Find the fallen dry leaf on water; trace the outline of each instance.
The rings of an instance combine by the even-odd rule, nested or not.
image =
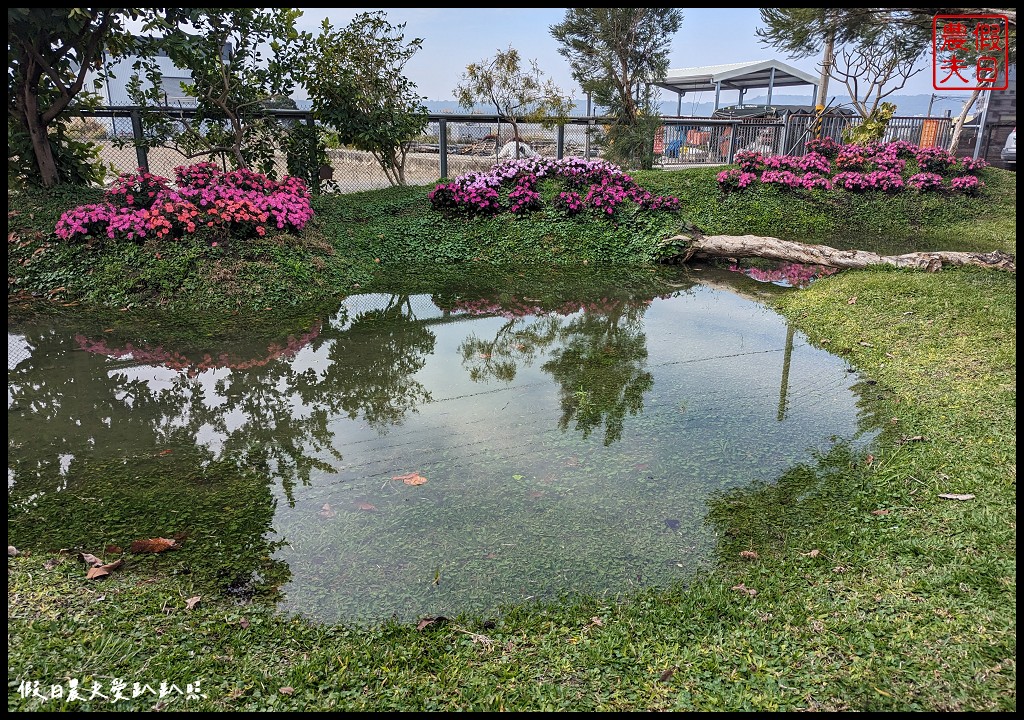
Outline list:
[[[86,579],[97,579],[110,574],[110,572],[119,568],[123,565],[124,560],[121,559],[109,564],[90,567],[87,573]]]
[[[741,583],[733,587],[730,589],[740,592],[744,593],[752,597],[757,595],[758,591],[755,589],[746,587],[743,583]]]
[[[745,551],[740,551],[739,555],[742,559],[755,560],[759,558],[758,552],[752,551]]]
[[[175,540],[160,537],[147,539],[138,540],[131,542],[130,551],[133,553],[158,553],[173,549],[177,549],[181,546]]]
[[[186,610],[191,610],[201,601],[201,596],[195,596],[185,600]]]
[[[402,480],[405,484],[414,486],[423,484],[427,482],[427,479],[417,473],[414,472],[392,477],[393,480]]]
[[[336,512],[332,509],[329,503],[325,503],[319,512],[319,516],[325,518],[332,518],[336,516]]]
[[[937,495],[939,498],[956,500],[963,501],[974,499],[976,495],[970,494],[962,494],[945,493]]]

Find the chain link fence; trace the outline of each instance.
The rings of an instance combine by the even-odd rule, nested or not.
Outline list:
[[[519,122],[515,125],[496,116],[481,115],[431,114],[424,132],[409,144],[403,171],[407,185],[430,185],[442,178],[489,170],[494,163],[517,155],[516,130],[520,138],[519,156],[568,157],[601,157],[609,118],[599,116],[575,117],[549,127],[534,123]],[[666,117],[655,138],[655,155],[658,168],[732,164],[738,150],[752,150],[767,154],[805,155],[807,140],[816,135],[814,115],[790,115],[781,119],[750,118]],[[79,113],[68,127],[74,138],[95,143],[110,182],[120,173],[133,172],[140,168],[173,179],[175,167],[210,159],[230,170],[230,159],[223,153],[190,157],[174,147],[142,147],[146,135],[147,109],[134,107],[111,107]],[[392,183],[371,152],[342,147],[327,147],[327,164],[318,170],[326,190],[347,193],[388,188]],[[923,146],[947,147],[953,126],[950,118],[893,117],[888,126],[885,140],[903,140]],[[280,127],[282,141],[295,122],[314,126],[313,113],[303,110],[269,110]],[[857,117],[823,117],[820,133],[842,143],[842,130],[861,121]],[[289,173],[284,147],[278,147],[272,162],[278,177]],[[166,113],[186,117],[189,110],[169,108]]]

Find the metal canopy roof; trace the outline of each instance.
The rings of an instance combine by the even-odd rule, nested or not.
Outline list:
[[[660,87],[682,94],[690,92],[713,91],[717,92],[723,89],[744,91],[757,88],[772,88],[805,85],[817,86],[819,78],[777,60],[764,60],[747,62],[704,66],[669,70],[663,80],[654,84]]]

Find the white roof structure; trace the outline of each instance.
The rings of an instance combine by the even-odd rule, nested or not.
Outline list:
[[[773,88],[806,85],[812,86],[816,92],[819,78],[778,60],[762,60],[746,62],[675,69],[670,69],[662,80],[653,84],[674,92],[680,97],[689,92],[715,91],[715,109],[719,108],[719,97],[722,90],[739,90],[741,97],[749,89],[768,88],[768,104],[770,104]]]

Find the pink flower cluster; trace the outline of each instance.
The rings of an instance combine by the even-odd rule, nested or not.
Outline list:
[[[738,190],[743,189],[757,180],[758,176],[755,172],[748,172],[738,168],[721,171],[717,176],[717,182],[723,190]]]
[[[449,182],[437,184],[428,195],[433,209],[473,216],[498,214],[505,211],[522,214],[541,208],[542,202],[537,186],[544,179],[560,180],[564,187],[553,200],[553,207],[573,216],[586,208],[609,218],[626,203],[632,203],[645,210],[678,210],[679,199],[672,196],[657,196],[642,188],[617,166],[606,161],[577,158],[556,159],[537,157],[497,163],[489,171],[467,173]]]
[[[907,179],[906,184],[918,191],[938,190],[942,188],[943,184],[943,180],[942,176],[936,173],[922,172],[913,175]]]
[[[984,183],[976,177],[972,175],[965,175],[953,178],[950,182],[952,189],[968,195],[976,195],[984,187]]]
[[[826,138],[807,142],[808,153],[802,157],[785,155],[765,157],[754,151],[739,151],[734,157],[739,168],[719,172],[717,181],[722,192],[742,190],[758,181],[792,190],[828,190],[898,192],[909,188],[918,191],[951,191],[970,195],[977,194],[985,185],[974,175],[989,164],[984,161],[965,157],[958,160],[954,155],[940,148],[922,148],[906,141],[880,142],[863,145],[842,145]],[[953,176],[947,184],[943,174]]]
[[[308,188],[300,178],[288,177],[279,182],[245,169],[222,172],[211,162],[175,168],[176,188],[171,187],[169,179],[143,172],[120,176],[105,196],[106,202],[80,206],[62,214],[55,228],[57,237],[70,241],[97,238],[140,240],[145,238],[176,239],[201,231],[209,231],[221,239],[245,239],[265,235],[269,230],[300,231],[313,215]]]

